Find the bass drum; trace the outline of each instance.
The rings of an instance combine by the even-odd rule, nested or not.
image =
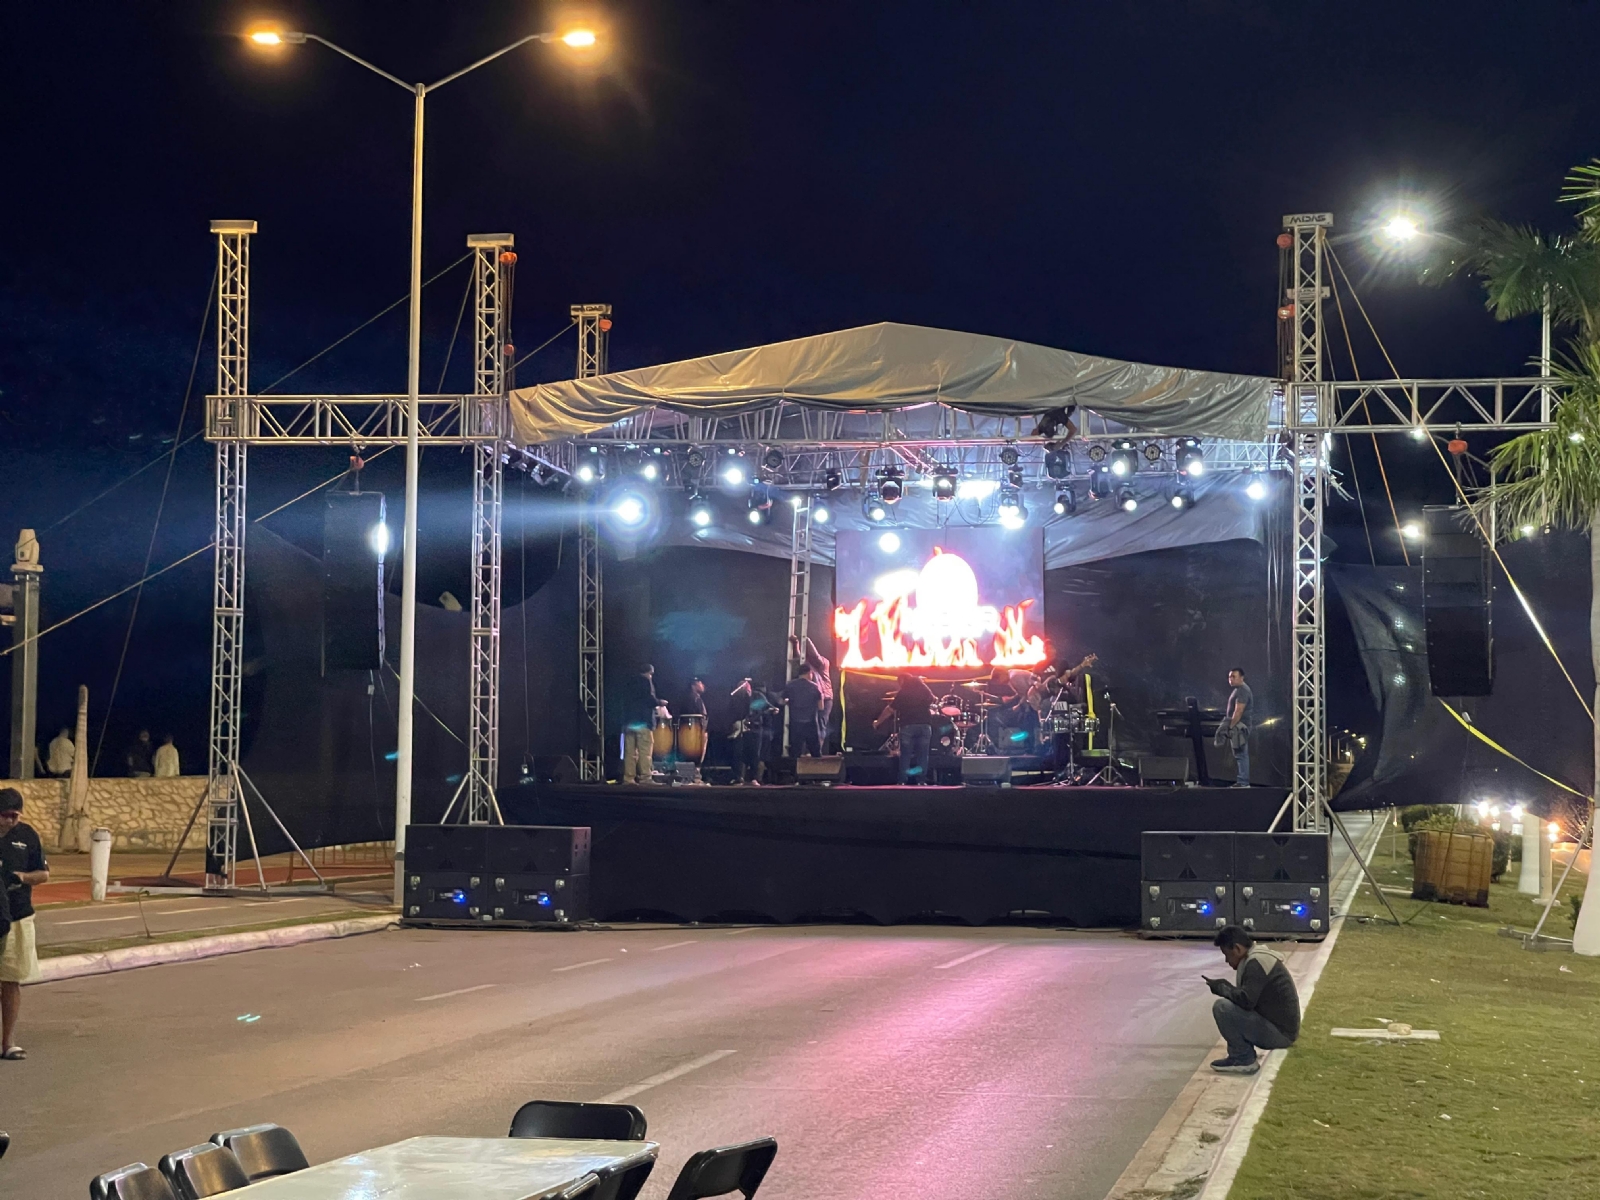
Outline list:
[[[671,718],[658,713],[654,718],[652,729],[652,755],[656,758],[667,758],[672,754],[674,747],[674,732]]]
[[[687,714],[677,718],[676,739],[677,756],[681,760],[691,762],[699,762],[703,759],[707,746],[706,716],[699,714]]]

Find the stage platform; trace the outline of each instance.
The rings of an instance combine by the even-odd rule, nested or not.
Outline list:
[[[1265,830],[1286,797],[1284,788],[820,787],[647,787],[597,784],[545,784],[536,796],[501,793],[508,822],[591,826],[592,912],[597,919],[666,918],[674,920],[791,922],[865,918],[884,923],[952,918],[972,925],[1026,916],[1079,927],[1137,927],[1141,833],[1146,830]]]

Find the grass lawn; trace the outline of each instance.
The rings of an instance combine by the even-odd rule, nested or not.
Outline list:
[[[1600,1196],[1600,961],[1563,951],[1531,952],[1496,931],[1504,925],[1531,930],[1539,908],[1515,892],[1515,862],[1484,909],[1421,902],[1390,895],[1406,926],[1347,920],[1306,1014],[1299,1043],[1289,1052],[1230,1196],[1231,1200],[1328,1200],[1333,1197],[1434,1198],[1492,1197],[1501,1200]],[[1332,1027],[1376,1027],[1386,1018],[1441,1032],[1440,1043],[1368,1043],[1330,1038]],[[1373,863],[1381,883],[1410,886],[1410,867],[1402,840],[1395,862],[1387,835]],[[1571,922],[1564,895],[1543,932],[1571,938]],[[1365,885],[1351,908],[1357,914],[1384,911]],[[1574,871],[1566,891],[1581,889],[1585,878]]]

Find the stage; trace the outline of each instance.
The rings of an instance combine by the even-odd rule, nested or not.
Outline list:
[[[1286,798],[1283,788],[819,787],[693,787],[545,784],[536,796],[502,793],[508,822],[591,826],[592,912],[600,921],[634,918],[795,922],[865,918],[883,923],[947,918],[975,924],[1026,916],[1079,927],[1132,927],[1138,925],[1140,836],[1144,830],[1265,830]]]

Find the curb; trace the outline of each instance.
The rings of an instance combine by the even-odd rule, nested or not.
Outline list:
[[[1286,1056],[1284,1051],[1269,1052],[1258,1075],[1247,1077],[1217,1075],[1202,1062],[1130,1164],[1107,1194],[1106,1200],[1131,1200],[1170,1195],[1175,1189],[1198,1200],[1225,1200],[1247,1152],[1253,1131],[1267,1104],[1274,1080]],[[1365,877],[1353,861],[1347,865],[1354,877],[1342,897],[1327,937],[1303,958],[1304,966],[1297,971],[1294,957],[1290,961],[1303,1009],[1308,1008],[1320,976],[1331,955],[1351,904]],[[1371,846],[1364,846],[1361,853],[1369,858],[1384,826],[1376,824]],[[1220,1038],[1211,1054],[1226,1050]]]
[[[41,959],[39,976],[32,984],[45,983],[179,962],[186,962],[267,948],[278,948],[375,932],[396,925],[399,917],[395,914],[220,935],[91,953]]]

